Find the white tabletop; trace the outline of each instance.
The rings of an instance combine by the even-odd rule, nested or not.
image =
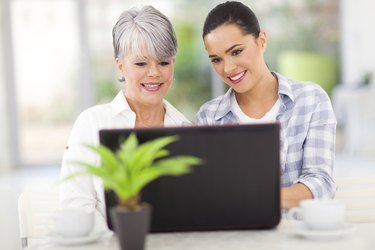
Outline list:
[[[223,231],[217,232],[202,232],[150,234],[147,238],[146,246],[146,250],[199,250],[203,249],[208,250],[223,250],[234,249],[238,250],[245,249],[255,249],[260,250],[264,249],[309,250],[333,250],[338,249],[343,250],[347,249],[366,250],[374,249],[375,243],[375,223],[371,223],[355,224],[353,230],[341,237],[312,239],[297,235],[296,230],[303,227],[302,223],[297,221],[283,220],[276,229],[268,230]],[[89,250],[119,249],[115,238],[104,239],[92,244],[77,246],[61,246],[45,243],[39,244],[35,244],[26,249],[63,250],[68,249],[85,250]]]

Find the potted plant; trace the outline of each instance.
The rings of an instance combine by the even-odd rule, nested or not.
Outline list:
[[[120,148],[114,152],[108,148],[102,145],[85,145],[99,156],[101,161],[99,165],[94,165],[90,163],[80,161],[74,162],[83,167],[82,170],[66,177],[65,180],[73,178],[78,175],[89,174],[97,177],[101,179],[105,189],[113,191],[118,199],[118,205],[111,210],[109,215],[120,243],[121,250],[139,250],[144,249],[144,245],[147,233],[149,232],[150,218],[150,205],[141,202],[140,197],[141,191],[146,185],[160,177],[168,175],[179,176],[190,172],[193,165],[197,165],[202,162],[199,158],[192,156],[177,156],[169,157],[170,153],[165,147],[179,138],[176,136],[170,136],[162,137],[139,144],[136,136],[133,132],[120,144]]]

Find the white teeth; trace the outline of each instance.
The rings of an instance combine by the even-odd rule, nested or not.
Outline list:
[[[153,89],[157,88],[162,84],[143,84],[145,88],[149,89]]]
[[[245,73],[245,71],[243,71],[243,72],[233,77],[228,77],[231,79],[229,80],[235,81],[241,78]]]

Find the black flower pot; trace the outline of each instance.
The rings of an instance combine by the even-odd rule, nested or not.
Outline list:
[[[111,209],[110,214],[110,218],[122,250],[144,250],[145,243],[147,234],[149,233],[150,223],[151,209],[149,205],[144,205],[135,211],[120,207],[115,207]]]

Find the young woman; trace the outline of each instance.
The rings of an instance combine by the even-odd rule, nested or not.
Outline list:
[[[65,176],[75,172],[77,167],[71,162],[76,161],[91,162],[95,164],[99,161],[98,157],[86,148],[82,144],[99,144],[98,130],[105,128],[123,128],[146,127],[181,126],[190,123],[185,117],[164,99],[172,83],[175,57],[177,50],[177,42],[175,33],[171,24],[167,17],[151,6],[146,6],[140,9],[133,8],[122,13],[113,29],[113,44],[117,66],[125,82],[123,90],[118,93],[111,103],[92,107],[82,112],[76,120],[63,156],[61,176]],[[98,223],[105,227],[105,207],[103,185],[101,181],[91,176],[81,176],[69,181],[64,182],[60,189],[60,204],[62,208],[77,207],[95,211]]]
[[[200,109],[197,115],[197,123],[207,125],[237,123],[249,123],[273,121],[278,121],[281,125],[281,208],[290,208],[298,205],[301,200],[312,198],[333,198],[336,188],[332,178],[335,144],[336,121],[329,97],[319,85],[313,83],[290,80],[275,72],[271,72],[267,66],[264,57],[267,44],[267,37],[265,32],[260,29],[258,19],[251,9],[239,2],[231,1],[217,5],[208,15],[203,26],[203,36],[204,44],[213,68],[223,81],[230,87],[226,94],[204,104]]]

